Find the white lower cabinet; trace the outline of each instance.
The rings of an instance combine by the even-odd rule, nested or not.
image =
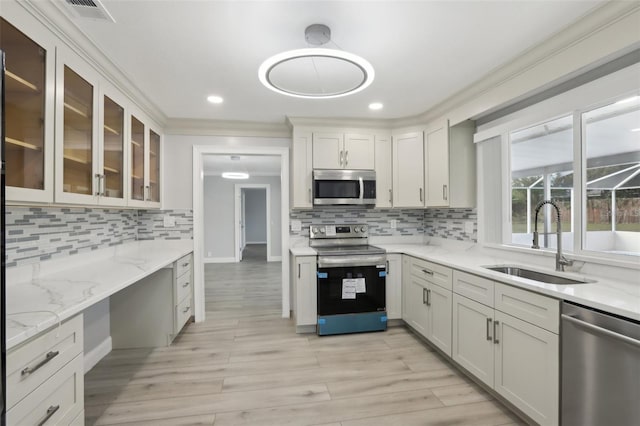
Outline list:
[[[403,319],[413,328],[446,354],[451,356],[452,318],[452,294],[451,290],[433,282],[446,283],[450,286],[451,280],[451,269],[407,256],[403,257]]]
[[[540,425],[557,425],[559,421],[559,335],[549,330],[557,330],[559,319],[556,308],[560,305],[557,300],[454,270],[453,329],[452,358],[469,372],[492,388]],[[529,322],[517,318],[498,309],[518,312],[522,309]],[[487,299],[486,294],[495,294],[495,301]],[[479,300],[464,297],[469,295]]]
[[[402,319],[402,255],[398,254],[389,254],[387,257],[386,293],[386,309],[388,319]]]
[[[291,266],[292,288],[294,315],[297,327],[310,326],[315,326],[317,322],[317,271],[316,256],[292,256]]]

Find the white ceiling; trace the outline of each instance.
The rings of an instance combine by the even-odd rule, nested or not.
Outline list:
[[[573,22],[600,4],[601,0],[505,1],[304,1],[101,0],[117,23],[73,19],[87,36],[92,39],[169,118],[235,120],[282,123],[285,116],[371,118],[402,118],[422,113]],[[312,23],[323,23],[331,27],[333,40],[340,48],[367,58],[375,68],[376,78],[370,87],[352,96],[325,100],[296,99],[274,93],[261,85],[257,75],[258,66],[268,57],[282,51],[306,47],[303,30]],[[212,105],[205,100],[209,94],[219,94],[226,100],[220,105]],[[366,106],[373,101],[384,102],[384,110],[371,112]]]
[[[280,176],[281,170],[281,160],[280,156],[259,155],[234,155],[234,157],[239,157],[239,160],[231,160],[231,155],[203,155],[203,170],[205,175],[219,176],[224,172],[247,172],[252,176]]]

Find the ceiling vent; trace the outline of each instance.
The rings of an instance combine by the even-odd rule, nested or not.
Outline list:
[[[113,17],[106,9],[100,0],[64,0],[67,7],[71,12],[74,17],[85,19],[108,21],[115,23],[115,19]]]

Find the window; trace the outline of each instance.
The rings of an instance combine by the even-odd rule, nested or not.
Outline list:
[[[539,210],[537,225],[535,208],[542,200],[553,200],[560,208],[563,245],[568,250],[572,250],[573,240],[573,167],[574,162],[573,147],[573,116],[569,115],[531,127],[510,133],[511,155],[511,244],[532,246],[533,232],[536,228],[540,235],[539,247],[552,248],[557,247],[555,210],[548,204]]]
[[[586,183],[583,207],[586,223],[585,239],[583,245],[584,250],[624,254],[640,254],[640,96],[633,96],[581,114],[586,162]]]

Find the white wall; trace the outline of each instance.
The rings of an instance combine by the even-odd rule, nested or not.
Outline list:
[[[267,227],[266,218],[267,212],[266,193],[266,189],[243,189],[245,196],[245,229],[246,243],[267,243]]]
[[[235,184],[240,184],[240,181],[229,180],[216,176],[204,176],[204,227],[205,231],[204,254],[206,258],[230,259],[234,257],[234,200]],[[279,258],[281,254],[281,209],[280,200],[281,194],[280,177],[256,177],[245,180],[241,180],[241,184],[269,184],[271,197],[270,204],[271,212],[270,223],[271,233],[271,256]]]
[[[207,136],[168,135],[164,136],[163,149],[164,157],[163,192],[163,209],[193,209],[192,195],[193,189],[192,183],[193,169],[193,146],[214,146],[246,148],[251,147],[291,147],[291,138],[251,137]]]

